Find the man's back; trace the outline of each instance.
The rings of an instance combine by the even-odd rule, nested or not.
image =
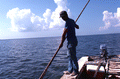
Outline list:
[[[70,43],[74,44],[72,43],[77,42],[75,31],[75,27],[76,25],[74,21],[75,20],[73,20],[69,18],[66,20],[65,28],[68,29],[67,36],[68,45]]]

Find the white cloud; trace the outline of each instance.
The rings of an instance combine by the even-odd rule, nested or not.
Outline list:
[[[21,10],[18,8],[13,8],[13,9],[8,11],[7,14],[7,18],[10,18],[11,20],[11,26],[13,27],[9,28],[13,31],[25,32],[30,31],[37,31],[49,29],[54,28],[59,28],[57,29],[62,28],[63,28],[64,24],[64,20],[63,22],[62,19],[59,18],[59,15],[60,11],[65,10],[69,13],[67,14],[70,15],[70,9],[67,8],[67,0],[54,0],[54,1],[57,5],[57,9],[56,7],[55,11],[51,12],[51,10],[50,9],[46,9],[46,10],[43,14],[43,18],[40,18],[42,17],[36,15],[33,13],[32,13],[30,9],[21,9]]]
[[[31,20],[31,16],[35,15],[33,13],[32,14],[30,9],[25,9],[19,10],[19,8],[15,8],[11,10],[9,10],[8,14],[7,12],[7,17],[11,19],[11,23],[12,27],[10,29],[13,31],[27,31],[32,30],[31,24],[32,24]]]
[[[103,20],[105,24],[105,26],[103,27],[99,27],[99,30],[105,30],[110,28],[111,27],[120,27],[120,8],[117,8],[117,13],[112,14],[114,13],[106,11],[103,12]]]

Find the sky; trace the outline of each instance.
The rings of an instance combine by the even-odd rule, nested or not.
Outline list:
[[[6,39],[27,38],[46,37],[50,37],[61,36],[62,34],[65,23],[60,17],[59,19],[59,13],[64,10],[68,12],[69,18],[76,20],[76,19],[84,7],[88,0],[0,0],[0,39]],[[77,24],[79,25],[80,29],[76,30],[76,35],[80,36],[81,35],[86,35],[103,34],[116,33],[120,33],[120,0],[90,0],[89,4],[87,6],[80,17],[76,23]]]

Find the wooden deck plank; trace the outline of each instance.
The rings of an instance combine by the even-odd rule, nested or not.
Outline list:
[[[116,77],[120,78],[120,58],[119,57],[120,55],[118,55],[118,58],[113,58],[109,60],[109,67],[108,74],[112,75],[116,75]]]

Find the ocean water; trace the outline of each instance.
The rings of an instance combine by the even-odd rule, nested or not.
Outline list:
[[[4,40],[0,40],[0,79],[38,79],[49,62],[52,58],[56,51],[60,43],[61,39],[61,37],[48,37],[46,38],[38,38],[20,39]],[[107,55],[115,55],[120,54],[120,34],[106,34],[104,35],[97,35],[81,36],[77,36],[78,41],[77,52],[77,57],[78,59],[83,56],[90,55],[88,56],[95,55],[99,55],[100,50],[99,48],[100,44],[107,44],[108,52],[109,54]],[[67,65],[68,65],[66,41],[65,41],[64,45],[59,51],[52,63],[48,69],[44,77],[44,79],[61,79],[59,78],[63,75],[63,71],[66,70],[67,70]]]

